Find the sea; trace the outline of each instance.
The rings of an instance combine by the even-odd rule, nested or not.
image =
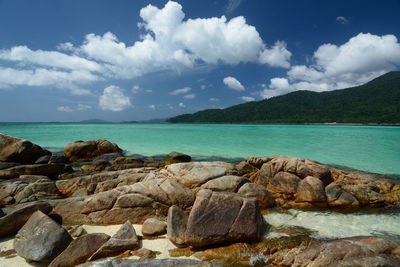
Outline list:
[[[339,125],[279,125],[217,124],[141,124],[131,123],[89,124],[57,123],[0,123],[0,132],[29,140],[54,152],[61,151],[68,143],[78,140],[106,139],[116,143],[128,154],[137,154],[148,156],[165,154],[174,151],[190,154],[194,160],[222,160],[232,162],[239,162],[244,158],[252,156],[267,156],[274,155],[293,156],[312,159],[328,165],[386,175],[400,183],[400,126],[361,126]],[[309,230],[318,238],[333,238],[360,235],[380,235],[400,240],[400,213],[396,211],[373,213],[362,212],[345,214],[327,211],[310,211],[290,210],[284,213],[278,212],[270,212],[264,216],[268,222],[277,228],[285,226],[299,227]]]

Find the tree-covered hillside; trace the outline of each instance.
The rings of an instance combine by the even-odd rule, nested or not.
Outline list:
[[[324,123],[328,122],[347,123],[400,123],[400,71],[385,74],[361,86],[344,89],[325,92],[298,91],[264,100],[256,102],[250,102],[234,106],[224,109],[210,109],[190,114],[182,115],[168,119],[167,122],[174,123]]]

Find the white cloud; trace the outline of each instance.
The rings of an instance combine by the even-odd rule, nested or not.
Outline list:
[[[183,97],[183,98],[188,99],[194,99],[196,96],[196,94],[189,94],[184,96]]]
[[[128,108],[132,106],[129,97],[125,96],[123,90],[117,86],[112,85],[105,88],[102,95],[99,98],[99,104],[100,108],[104,110],[115,111],[121,111]]]
[[[72,112],[74,111],[71,107],[67,106],[61,106],[57,107],[57,110],[61,112]]]
[[[212,102],[217,102],[221,101],[217,98],[209,98],[209,100],[207,101]]]
[[[338,16],[337,18],[336,16],[336,21],[341,24],[346,24],[348,23],[348,19],[346,17],[342,16]]]
[[[86,111],[92,108],[92,106],[84,104],[78,104],[77,109],[79,111]]]
[[[260,57],[259,59],[262,64],[267,64],[274,67],[278,67],[289,68],[290,64],[291,52],[287,50],[287,46],[285,42],[281,41],[279,41],[275,43],[275,45],[270,49],[266,48],[260,53]]]
[[[147,107],[154,110],[156,109],[156,106],[153,104],[151,104]]]
[[[152,93],[154,91],[150,89],[147,89],[143,91],[146,93]]]
[[[140,40],[132,44],[126,44],[118,39],[113,33],[109,32],[102,35],[87,34],[82,44],[76,46],[68,42],[57,45],[58,51],[33,50],[25,46],[16,46],[9,49],[0,50],[0,67],[3,61],[14,62],[18,66],[14,71],[23,73],[22,78],[17,78],[18,83],[2,75],[0,79],[0,87],[52,85],[61,88],[68,88],[73,93],[77,94],[88,93],[80,85],[108,79],[129,79],[150,73],[173,70],[181,72],[187,69],[207,65],[227,64],[231,65],[248,62],[267,64],[274,66],[289,67],[290,52],[286,48],[285,42],[277,42],[271,49],[264,43],[255,27],[247,23],[245,18],[241,16],[228,20],[225,16],[205,18],[186,19],[181,5],[173,1],[168,1],[162,9],[150,4],[140,10],[141,22],[137,25],[144,30]],[[237,7],[241,1],[235,0],[230,3],[230,9]],[[40,82],[35,81],[41,77],[45,71],[47,77]]]
[[[240,99],[246,102],[255,101],[255,99],[256,98],[247,96],[244,96],[240,97]]]
[[[172,95],[176,95],[188,93],[190,90],[191,92],[191,88],[189,87],[183,87],[185,88],[177,89],[175,90],[170,92],[169,94]]]
[[[288,72],[286,78],[272,78],[268,87],[261,92],[261,96],[265,98],[283,94],[293,91],[300,90],[309,90],[318,92],[346,88],[363,84],[385,73],[396,69],[400,64],[400,44],[394,35],[387,35],[379,36],[377,35],[360,33],[345,43],[339,46],[332,44],[322,44],[314,53],[313,60],[309,66],[304,65],[292,66]]]
[[[183,105],[185,104],[181,102],[180,104],[179,102],[179,107],[184,108],[187,106]]]
[[[223,83],[230,88],[237,91],[245,91],[245,90],[244,86],[235,78],[230,76],[229,77],[225,77],[223,80]]]
[[[244,0],[228,0],[228,2],[225,8],[225,13],[231,13],[235,10],[241,5]]]
[[[140,86],[136,85],[134,85],[131,90],[133,93],[138,93],[140,90]]]

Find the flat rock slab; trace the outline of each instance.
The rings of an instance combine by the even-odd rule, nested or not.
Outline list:
[[[201,185],[212,179],[217,178],[223,176],[227,174],[234,169],[234,165],[229,163],[215,161],[217,162],[197,162],[179,163],[173,164],[166,166],[166,171],[170,173],[177,180],[184,185],[188,187],[196,187]]]
[[[213,263],[204,262],[188,259],[149,259],[145,260],[123,259],[104,259],[106,260],[101,260],[78,265],[80,267],[217,267],[221,266]]]
[[[18,206],[18,207],[13,210],[6,215],[0,218],[0,237],[2,237],[16,232],[26,223],[33,213],[39,210],[46,214],[47,214],[52,210],[52,206],[48,203],[44,201],[35,202]]]
[[[50,263],[49,267],[72,267],[85,262],[108,240],[109,240],[110,236],[100,233],[94,233],[92,234],[87,234],[77,238],[71,242],[67,248]]]
[[[26,223],[18,232],[14,240],[14,248],[18,255],[29,261],[48,262],[50,261],[60,254],[69,244],[72,240],[72,238],[67,231],[49,217],[40,211],[35,211]]]
[[[42,175],[50,177],[54,177],[60,174],[73,171],[69,165],[63,164],[35,164],[33,165],[22,165],[6,169],[0,170],[0,179],[9,179],[18,178],[22,175]]]
[[[154,218],[149,218],[143,223],[142,230],[142,234],[148,236],[155,236],[162,235],[166,233],[167,224]]]

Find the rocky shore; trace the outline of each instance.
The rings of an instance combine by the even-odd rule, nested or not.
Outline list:
[[[277,156],[247,158],[238,164],[217,161],[209,162],[193,162],[190,156],[176,152],[160,157],[125,156],[122,149],[107,140],[79,141],[65,145],[63,153],[53,153],[28,141],[0,133],[0,265],[15,266],[29,265],[44,266],[226,266],[400,266],[400,244],[398,240],[377,236],[358,236],[330,240],[314,238],[310,233],[289,227],[281,229],[282,235],[272,235],[273,227],[264,219],[263,214],[272,210],[284,212],[289,209],[334,211],[345,213],[364,211],[377,213],[387,210],[400,210],[400,186],[391,180],[364,173],[338,169],[307,159]],[[93,233],[91,226],[104,230]]]

